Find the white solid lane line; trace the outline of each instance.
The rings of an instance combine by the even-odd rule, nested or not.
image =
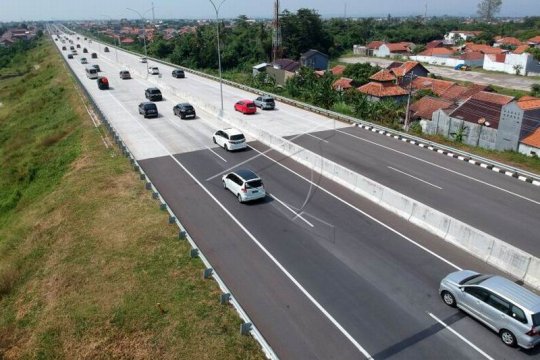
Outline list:
[[[335,131],[351,137],[353,137],[362,141],[367,142],[372,144],[386,149],[400,154],[407,157],[411,158],[438,168],[466,178],[493,188],[504,192],[530,202],[540,205],[540,202],[526,197],[521,195],[486,182],[464,174],[458,172],[433,163],[428,161],[406,153],[400,151],[392,148],[363,138],[346,132],[338,129],[335,130]]]
[[[315,226],[300,215],[302,214],[295,211],[284,202],[275,196],[273,195],[267,194],[271,197],[276,200],[284,207],[296,216],[292,219],[294,220],[295,218],[299,218],[305,222],[307,224],[312,227],[314,227]]]
[[[328,141],[322,138],[316,136],[310,133],[307,133],[305,134],[316,139],[320,141],[322,141],[326,143],[328,143]]]
[[[227,160],[218,154],[213,150],[210,147],[206,146],[205,146],[207,149],[219,158],[225,162],[227,162]]]
[[[323,314],[355,347],[360,352],[368,359],[372,359],[371,355],[367,352],[341,324],[326,310],[293,276],[262,244],[207,188],[177,159],[173,155],[158,139],[143,126],[139,119],[130,114],[120,101],[118,101],[109,91],[108,93],[117,103],[121,107],[125,109],[127,115],[131,117],[141,128],[145,132],[161,147],[167,152],[169,157],[198,184],[205,193],[232,219],[244,232],[267,256],[282,272],[308,299],[311,303],[319,309]]]
[[[388,166],[388,168],[395,171],[410,177],[415,179],[426,184],[436,188],[442,190],[442,188],[438,186],[421,179],[417,177],[402,171],[392,167]]]
[[[436,321],[442,325],[451,332],[479,353],[485,358],[490,360],[494,360],[494,359],[478,347],[468,340],[463,336],[453,329],[448,325],[431,313],[428,312],[428,315],[431,317]]]

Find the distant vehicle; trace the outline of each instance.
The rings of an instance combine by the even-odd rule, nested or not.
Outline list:
[[[73,53],[72,55],[71,53],[67,55],[68,60],[69,59],[73,59]]]
[[[97,81],[98,87],[100,90],[104,90],[109,89],[109,83],[107,78],[105,77],[98,77]]]
[[[78,52],[75,50],[73,50],[71,51],[73,55],[78,55]]]
[[[77,40],[81,39],[79,38],[81,37],[77,36]]]
[[[159,75],[159,71],[158,67],[149,67],[148,69],[148,73],[152,75]]]
[[[91,53],[91,58],[98,58],[98,57],[97,53],[93,52],[95,53]]]
[[[92,64],[94,65],[90,65],[99,72],[101,72],[99,65],[95,64]]]
[[[84,37],[84,40],[87,40],[87,37]]]
[[[109,48],[107,47],[105,47],[104,50],[104,52],[109,52]]]
[[[258,96],[254,101],[255,105],[263,110],[273,110],[275,107],[275,102],[273,97],[266,95],[262,96]]]
[[[138,105],[139,110],[139,114],[143,114],[144,118],[154,117],[158,117],[158,110],[156,104],[152,102],[143,102]]]
[[[87,48],[83,48],[83,53],[88,53],[88,52]]]
[[[223,147],[224,149],[228,151],[244,149],[247,147],[246,140],[244,134],[240,130],[232,128],[226,128],[228,129],[219,130],[214,133],[213,138],[213,142],[219,146]]]
[[[498,333],[503,343],[509,346],[517,345],[528,349],[540,344],[540,297],[527,289],[503,277],[494,275],[485,275],[469,270],[462,270],[448,274],[440,283],[439,293],[446,305],[453,307],[458,307],[481,322],[494,331]]]
[[[155,87],[151,87],[153,88],[147,88],[145,91],[145,96],[148,100],[153,101],[161,101],[162,99],[162,95],[161,91],[157,88]]]
[[[252,114],[256,113],[256,107],[253,101],[249,100],[241,100],[237,102],[236,102],[234,106],[235,110],[243,113],[244,114]]]
[[[77,43],[76,48],[81,48],[80,44],[78,44]]]
[[[70,47],[70,50],[75,50],[75,48],[72,44]]]
[[[80,59],[80,63],[83,64],[87,64],[88,62],[86,58],[84,57],[83,57]]]
[[[188,117],[195,118],[196,114],[195,110],[191,104],[187,103],[179,103],[173,107],[173,111],[174,115],[178,116],[182,119],[184,119]]]
[[[66,46],[62,46],[62,50],[65,51],[66,50]]]
[[[242,203],[267,197],[263,184],[262,179],[256,175],[253,171],[245,169],[239,169],[223,176],[222,180],[224,188],[232,192],[237,198],[240,203]]]
[[[86,67],[85,72],[86,70],[86,76],[90,79],[97,79],[99,76],[98,72],[95,68],[91,67]]]
[[[467,65],[463,64],[459,64],[455,66],[454,69],[455,70],[465,71],[469,71],[470,69],[471,68]]]
[[[131,76],[128,70],[123,70],[119,72],[120,78],[123,79],[131,79]]]
[[[184,70],[180,69],[176,69],[172,71],[172,76],[176,78],[185,78],[185,74]]]
[[[142,63],[147,63],[147,58],[143,57],[142,57],[138,60]]]

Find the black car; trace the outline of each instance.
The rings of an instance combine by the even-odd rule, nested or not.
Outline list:
[[[74,50],[75,48],[72,44],[70,47],[70,50]]]
[[[153,101],[158,101],[162,100],[162,95],[161,91],[157,88],[153,87],[154,88],[149,88],[145,90],[145,96],[148,100]]]
[[[104,50],[104,52],[109,52],[109,48],[107,47],[105,47]]]
[[[73,54],[68,54],[67,57],[69,59],[73,59]]]
[[[158,117],[158,112],[156,104],[151,102],[143,102],[139,104],[139,114],[143,114],[144,118],[154,117]]]
[[[66,46],[62,46],[62,50],[66,51],[64,50],[66,50]]]
[[[76,46],[77,48],[81,48],[80,44],[77,44]]]
[[[182,120],[188,117],[196,118],[196,113],[192,105],[188,103],[179,103],[173,107],[173,111],[175,116],[179,116]]]
[[[94,65],[90,65],[99,72],[101,72],[99,65],[95,64],[92,64]]]
[[[95,52],[91,54],[91,58],[97,58],[97,56],[98,58],[97,53],[96,54]]]
[[[176,78],[185,78],[185,74],[183,70],[179,69],[176,69],[172,71],[172,76]]]
[[[88,53],[88,52],[87,48],[83,48],[83,53]]]

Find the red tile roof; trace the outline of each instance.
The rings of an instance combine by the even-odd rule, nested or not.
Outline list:
[[[522,45],[522,42],[518,39],[514,37],[504,37],[500,38],[496,41],[498,44],[505,45],[519,46]]]
[[[537,128],[533,133],[527,136],[521,140],[521,144],[522,143],[526,145],[537,148],[540,148],[540,128]]]
[[[370,80],[372,80],[380,82],[394,81],[397,79],[391,71],[386,69],[383,69],[381,70],[370,77]]]
[[[472,99],[486,102],[501,105],[505,105],[512,101],[514,98],[511,96],[504,95],[490,92],[482,91],[481,91],[471,96]]]
[[[466,50],[471,51],[480,52],[486,54],[499,54],[504,52],[503,49],[499,48],[495,48],[488,45],[482,44],[467,43],[465,44]]]
[[[463,60],[482,60],[484,59],[484,55],[482,52],[474,51],[470,51],[472,52],[467,52],[461,55],[459,58]]]
[[[517,101],[517,105],[523,110],[528,111],[526,110],[540,109],[540,98],[538,98],[530,96],[523,96]]]
[[[428,56],[447,55],[451,55],[454,53],[453,50],[441,47],[435,47],[433,48],[429,48],[418,54],[419,55],[424,56]]]
[[[540,44],[540,36],[536,36],[527,40],[529,41],[527,42],[538,44]]]
[[[521,54],[525,53],[528,48],[529,50],[529,45],[520,45],[522,46],[518,46],[513,52],[515,54]]]
[[[330,69],[330,72],[334,75],[339,76],[337,75],[342,75],[344,71],[346,68],[346,66],[342,65],[337,65]]]
[[[448,109],[454,106],[453,101],[448,100],[444,99],[436,98],[429,96],[425,96],[410,106],[411,114],[413,119],[416,118],[427,119],[431,120],[433,112],[440,109]]]
[[[383,43],[384,45],[384,41],[371,41],[367,46],[368,49],[372,49],[373,50],[378,49]]]
[[[472,96],[459,107],[451,113],[451,116],[455,118],[459,118],[472,123],[477,124],[481,119],[489,123],[489,127],[496,129],[498,128],[502,106],[508,104],[514,97],[481,91]]]
[[[416,77],[412,83],[412,88],[416,90],[424,89],[428,89],[439,96],[455,84],[454,82],[426,77]]]
[[[333,89],[336,90],[345,90],[353,87],[352,84],[353,79],[342,77],[341,78],[335,81],[332,85]]]
[[[439,95],[443,98],[450,100],[462,100],[466,97],[463,95],[469,91],[469,88],[466,87],[461,85],[456,84],[450,87],[441,94]]]
[[[412,70],[417,66],[424,66],[419,63],[420,62],[412,61],[406,61],[400,66],[392,69],[392,72],[398,77],[402,77],[409,73]]]
[[[357,90],[365,94],[380,98],[387,97],[403,96],[408,94],[406,90],[399,86],[389,83],[370,82],[362,86],[357,88]]]
[[[385,45],[388,47],[391,53],[402,52],[409,52],[410,50],[407,43],[386,43]]]
[[[426,44],[426,49],[429,49],[439,47],[443,45],[443,40],[434,40]]]

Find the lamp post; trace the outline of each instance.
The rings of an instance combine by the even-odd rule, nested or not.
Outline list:
[[[126,8],[126,9],[134,12],[139,15],[142,21],[143,39],[144,45],[145,57],[147,60],[148,56],[147,54],[146,37],[146,33],[144,23],[144,18],[142,14],[138,11],[134,9],[130,8]],[[146,61],[146,68],[147,70],[146,73],[148,77],[148,61]],[[148,10],[145,13],[152,9],[152,8]]]
[[[118,64],[118,53],[117,48],[115,45],[115,55],[116,61]],[[111,16],[110,16],[103,14],[101,14],[101,16],[109,18],[111,21],[112,23],[113,19]],[[114,43],[116,45],[116,40],[117,38],[115,34],[114,33],[113,39],[115,40]],[[120,42],[118,38],[118,46],[120,46]]]
[[[213,0],[209,0],[213,7],[215,11],[216,17],[216,26],[217,46],[218,60],[219,74],[220,88],[221,110],[220,115],[223,115],[224,106],[223,105],[223,95],[222,84],[223,86],[222,77],[222,71],[221,62],[220,47],[219,24],[219,11],[221,7],[226,0],[221,0],[216,6],[216,2]]]

